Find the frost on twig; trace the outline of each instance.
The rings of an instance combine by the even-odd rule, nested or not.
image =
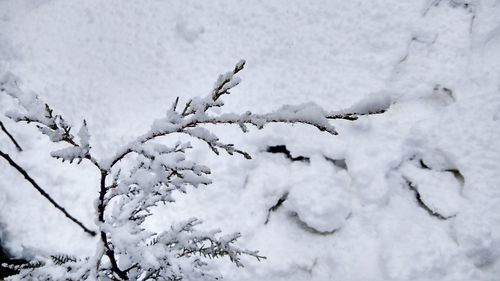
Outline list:
[[[240,83],[240,78],[235,75],[244,68],[245,61],[240,61],[232,71],[219,76],[209,95],[203,98],[193,98],[186,102],[182,109],[179,108],[179,98],[176,99],[164,118],[155,120],[149,131],[122,149],[113,157],[104,163],[105,168],[111,167],[133,151],[132,147],[145,143],[155,138],[175,133],[185,134],[206,143],[213,152],[217,154],[222,150],[231,155],[235,153],[240,154],[248,159],[252,158],[246,151],[236,148],[233,144],[222,142],[218,137],[202,126],[208,124],[228,124],[237,125],[244,133],[248,132],[248,125],[254,126],[258,129],[262,129],[267,123],[300,123],[310,125],[333,135],[338,134],[334,127],[329,121],[328,113],[316,104],[310,103],[293,106],[284,106],[277,110],[266,114],[255,114],[249,111],[242,113],[230,113],[215,115],[210,113],[210,109],[224,106],[222,95],[229,95],[232,88]]]
[[[20,90],[17,86],[18,82],[12,74],[8,74],[0,79],[0,92],[5,92],[18,100],[20,105],[25,109],[26,113],[14,112],[9,112],[8,115],[16,121],[25,121],[38,123],[38,127],[43,133],[48,135],[54,141],[59,141],[65,138],[70,139],[70,128],[65,123],[63,118],[59,116],[54,116],[49,106],[42,103],[40,99],[34,94],[28,94]],[[46,199],[57,209],[63,213],[68,218],[93,237],[96,233],[85,226],[70,214],[60,205],[42,188],[38,184],[28,173],[25,169],[20,166],[7,154],[0,150],[0,157],[7,161],[11,167],[15,169]],[[89,135],[83,131],[79,134],[81,141],[81,146],[71,147],[71,149],[76,149],[80,150],[85,149],[88,151],[89,147],[88,140]],[[23,150],[6,128],[1,121],[0,126],[3,132],[8,136],[19,151]],[[87,153],[79,152],[80,159],[84,158]],[[75,159],[66,158],[71,162]],[[43,110],[46,114],[40,114]],[[56,123],[59,122],[59,127]]]
[[[191,219],[182,223],[173,224],[168,231],[158,234],[147,231],[142,225],[148,216],[152,215],[152,208],[160,204],[174,202],[172,192],[178,191],[183,193],[187,192],[187,187],[197,187],[201,185],[207,185],[212,182],[207,176],[211,173],[209,168],[186,159],[185,153],[192,148],[190,143],[177,143],[172,148],[159,143],[151,142],[130,148],[137,154],[136,163],[129,172],[116,182],[113,189],[108,192],[104,198],[103,204],[111,206],[109,214],[102,226],[102,230],[110,237],[109,243],[113,245],[114,254],[122,264],[121,269],[128,279],[135,280],[147,280],[146,276],[166,280],[180,280],[184,277],[188,280],[212,280],[205,269],[206,263],[202,259],[209,258],[218,258],[227,256],[238,266],[242,266],[239,255],[247,255],[262,258],[257,252],[241,249],[233,245],[240,234],[229,236],[218,236],[219,231],[198,231],[195,227],[202,222],[197,219]],[[107,274],[114,274],[115,269],[111,268],[106,269]]]
[[[85,280],[89,278],[89,274],[91,271],[88,265],[88,258],[80,259],[69,255],[61,254],[56,255],[51,255],[47,257],[38,257],[34,260],[21,264],[12,264],[4,263],[0,265],[2,267],[10,269],[20,273],[8,279],[19,280]]]
[[[78,164],[87,157],[89,157],[90,145],[89,143],[90,137],[85,119],[83,124],[77,134],[79,139],[79,144],[66,148],[51,152],[51,156],[60,159],[64,162],[64,161],[68,161],[71,163],[76,159],[78,162]]]
[[[215,114],[212,109],[224,106],[223,98],[241,81],[237,75],[245,66],[243,59],[230,71],[219,76],[212,89],[205,97],[189,99],[181,106],[179,97],[175,100],[163,118],[157,119],[146,133],[121,148],[110,159],[98,160],[93,157],[89,143],[90,135],[85,121],[75,137],[66,121],[35,95],[21,90],[15,77],[9,74],[0,79],[0,91],[5,92],[19,101],[23,112],[11,112],[7,115],[14,120],[35,123],[41,132],[55,142],[64,142],[71,146],[50,153],[55,157],[68,162],[89,160],[100,170],[99,198],[95,201],[96,220],[100,233],[100,239],[94,257],[74,259],[70,268],[61,266],[68,276],[76,276],[81,279],[126,280],[220,280],[220,276],[208,263],[209,259],[226,257],[237,266],[243,266],[242,255],[250,256],[260,260],[264,258],[256,252],[239,248],[236,243],[241,234],[221,235],[219,230],[203,231],[197,227],[202,222],[195,218],[171,225],[169,229],[160,233],[153,233],[144,226],[147,218],[152,215],[154,206],[174,202],[173,192],[187,193],[189,189],[211,184],[210,168],[190,160],[186,155],[192,147],[189,142],[179,142],[171,147],[161,143],[157,138],[177,134],[182,134],[206,143],[209,149],[218,155],[222,150],[231,155],[239,154],[250,160],[250,154],[230,143],[223,141],[205,125],[237,125],[245,134],[251,126],[261,130],[267,123],[299,123],[308,125],[333,135],[339,134],[329,121],[336,119],[356,120],[359,115],[374,114],[373,107],[339,112],[328,112],[313,103],[282,107],[270,113],[256,114],[251,112]],[[58,280],[53,267],[58,265],[47,259],[36,268],[20,268],[21,274],[11,278],[16,281],[26,276],[51,280]],[[127,157],[130,162],[119,170],[114,167]],[[83,266],[79,261],[87,261]]]
[[[19,86],[19,80],[12,73],[6,73],[0,80],[0,93],[5,93],[18,101],[22,111],[10,111],[6,113],[8,117],[17,122],[21,122],[34,123],[41,133],[47,135],[52,142],[65,142],[71,146],[51,153],[52,156],[72,163],[75,159],[79,163],[86,158],[92,160],[89,153],[90,148],[89,143],[89,135],[85,120],[78,133],[79,143],[72,133],[72,128],[61,115],[54,113],[53,109],[39,98],[35,93],[23,91]]]

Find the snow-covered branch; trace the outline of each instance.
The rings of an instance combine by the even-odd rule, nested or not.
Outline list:
[[[17,122],[21,122],[34,123],[42,134],[47,135],[52,142],[64,142],[71,145],[69,147],[52,152],[51,156],[67,161],[71,163],[76,160],[79,164],[83,159],[87,159],[97,165],[97,161],[90,155],[89,134],[85,120],[78,133],[79,141],[77,141],[72,133],[72,128],[61,115],[54,113],[54,110],[46,103],[41,100],[35,93],[23,91],[19,86],[19,80],[12,73],[6,73],[0,80],[0,93],[5,93],[17,100],[23,111],[10,111],[6,113],[8,117]]]
[[[71,146],[52,152],[52,156],[68,162],[90,160],[100,171],[99,197],[96,201],[96,221],[100,231],[100,241],[94,257],[70,260],[71,267],[62,267],[81,278],[94,278],[112,280],[219,280],[218,274],[209,270],[207,259],[227,257],[237,266],[243,266],[242,255],[263,259],[257,252],[241,249],[234,244],[241,234],[220,235],[218,230],[201,231],[196,228],[202,222],[195,218],[171,226],[169,230],[161,233],[150,232],[143,224],[153,212],[153,206],[174,202],[173,192],[187,193],[189,187],[196,187],[211,184],[210,168],[189,160],[186,155],[193,146],[188,142],[168,146],[158,142],[157,138],[174,134],[183,134],[202,141],[217,155],[221,149],[232,155],[236,153],[250,159],[251,155],[229,143],[221,141],[219,137],[208,129],[206,125],[236,125],[246,134],[249,125],[262,130],[268,123],[299,123],[311,126],[333,135],[339,134],[331,123],[331,119],[357,120],[358,116],[384,112],[391,105],[387,101],[374,104],[361,104],[342,111],[329,112],[312,103],[292,106],[288,105],[269,113],[257,114],[251,112],[215,114],[212,109],[224,106],[223,97],[242,80],[236,75],[245,67],[245,60],[236,64],[233,70],[219,76],[209,94],[202,98],[189,99],[181,108],[178,97],[167,112],[165,117],[155,120],[147,132],[118,150],[110,159],[99,161],[91,155],[90,134],[85,120],[75,137],[71,127],[61,115],[57,114],[35,94],[25,92],[20,89],[18,80],[11,74],[5,75],[0,81],[0,91],[6,93],[18,101],[22,111],[9,112],[8,116],[18,122],[23,121],[36,124],[39,130],[54,142],[64,142]],[[36,270],[32,267],[20,268],[21,275],[57,279],[49,273],[58,264],[47,259],[40,261]],[[135,156],[133,165],[123,171],[115,171],[114,166],[128,155]],[[78,265],[81,260],[88,260],[85,266]],[[113,175],[112,183],[107,179]]]
[[[208,124],[231,124],[238,125],[243,132],[248,132],[247,125],[252,125],[259,129],[270,123],[300,123],[310,125],[333,135],[338,134],[334,127],[329,121],[333,117],[319,106],[313,103],[291,106],[284,106],[275,111],[265,114],[255,114],[249,111],[242,114],[232,113],[213,115],[208,112],[211,108],[224,106],[221,96],[230,94],[229,90],[239,84],[241,80],[236,74],[244,68],[246,62],[242,60],[236,64],[235,68],[231,71],[219,76],[210,94],[203,98],[197,98],[191,99],[184,105],[183,109],[178,111],[179,98],[176,99],[164,118],[155,120],[148,132],[120,150],[114,157],[103,163],[102,167],[110,168],[130,153],[134,151],[133,147],[140,145],[158,137],[176,133],[186,134],[194,138],[199,139],[207,143],[211,150],[218,154],[220,149],[224,150],[231,155],[237,153],[248,159],[252,157],[246,152],[235,148],[233,144],[222,143],[217,136],[201,126]],[[352,118],[353,113],[342,115],[346,118]]]

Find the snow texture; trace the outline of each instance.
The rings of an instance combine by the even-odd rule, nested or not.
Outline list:
[[[0,93],[0,110],[15,119],[30,117],[45,125],[79,124],[85,119],[93,138],[89,139],[75,130],[74,143],[90,146],[105,167],[110,165],[118,148],[155,152],[187,142],[187,136],[177,135],[147,146],[137,146],[137,137],[147,131],[153,120],[160,120],[155,130],[168,130],[172,124],[163,122],[171,103],[179,96],[179,108],[195,96],[205,97],[213,86],[213,77],[242,57],[248,61],[240,83],[224,101],[224,109],[215,104],[212,113],[233,121],[236,117],[227,113],[249,111],[260,117],[284,104],[293,104],[285,109],[299,114],[312,109],[292,106],[314,101],[331,114],[385,110],[383,114],[360,116],[357,121],[332,120],[327,124],[339,134],[334,136],[300,125],[289,127],[277,123],[244,135],[238,127],[207,127],[224,145],[226,139],[250,154],[252,159],[209,154],[204,144],[193,140],[190,158],[177,162],[192,161],[211,168],[211,186],[204,188],[187,187],[188,194],[170,193],[175,203],[157,207],[144,223],[152,233],[168,232],[171,226],[194,217],[204,220],[199,230],[221,229],[223,233],[241,232],[239,243],[243,248],[257,249],[268,259],[260,261],[244,258],[245,268],[236,268],[226,259],[215,264],[226,280],[252,281],[399,280],[497,281],[500,275],[500,102],[500,5],[497,0],[341,1],[279,1],[211,2],[120,1],[4,0],[0,2],[0,78],[2,88],[26,93],[18,102]],[[89,237],[49,205],[8,164],[0,161],[0,219],[3,246],[15,257],[35,257],[56,252],[92,257],[105,249],[95,249],[96,239]],[[50,157],[47,152],[61,150],[61,131],[40,129],[51,138],[40,137],[36,130],[0,117],[25,149],[21,154],[0,133],[0,148],[18,160],[56,200],[87,225],[94,226],[94,201],[98,192],[99,174],[84,160],[80,166],[68,165]],[[310,157],[310,164],[265,152],[267,146],[286,144],[292,155]],[[45,109],[31,90],[49,104],[65,121],[47,119]],[[63,155],[77,162],[84,155],[80,149]],[[199,130],[190,133],[215,142],[212,136]],[[346,161],[343,168],[326,159]],[[204,106],[208,100],[193,100],[193,105]],[[273,208],[284,194],[289,194],[279,207]],[[26,116],[26,106],[39,113]]]

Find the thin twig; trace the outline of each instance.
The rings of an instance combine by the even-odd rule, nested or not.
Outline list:
[[[75,223],[84,230],[84,231],[92,236],[96,236],[96,232],[90,230],[86,227],[78,220],[68,213],[65,209],[52,199],[48,193],[37,184],[33,178],[20,166],[7,154],[1,151],[0,152],[0,156],[4,158],[7,162],[26,178],[25,179],[32,184],[35,189],[44,197],[56,208],[62,212],[65,216]]]
[[[2,122],[0,120],[0,125],[1,129],[9,138],[15,146],[19,152],[24,151],[15,139],[8,131]]]

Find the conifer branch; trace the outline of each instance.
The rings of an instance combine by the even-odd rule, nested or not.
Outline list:
[[[165,117],[155,121],[147,132],[119,150],[110,159],[99,161],[91,155],[90,136],[85,120],[74,137],[71,125],[37,96],[20,90],[16,77],[10,74],[0,79],[0,92],[4,92],[17,99],[24,112],[11,112],[7,115],[15,121],[36,124],[40,132],[48,136],[52,142],[70,144],[65,148],[52,152],[51,156],[70,162],[88,160],[100,170],[99,195],[95,206],[100,238],[96,255],[90,260],[52,256],[39,270],[46,266],[60,266],[66,262],[72,264],[70,271],[78,276],[90,276],[98,279],[115,280],[150,280],[147,278],[161,278],[165,280],[178,280],[189,279],[193,276],[205,280],[220,280],[220,276],[210,274],[205,271],[207,259],[227,257],[237,266],[244,266],[240,258],[244,254],[260,260],[266,258],[255,251],[244,250],[234,245],[241,234],[220,235],[219,230],[203,231],[196,228],[202,222],[195,218],[171,225],[169,229],[160,233],[150,232],[144,224],[146,218],[152,214],[154,206],[174,202],[173,192],[187,193],[188,187],[195,188],[213,183],[210,178],[210,168],[189,160],[186,155],[191,146],[188,142],[169,146],[153,141],[157,138],[174,134],[183,134],[206,143],[211,150],[218,155],[221,149],[231,155],[237,153],[251,160],[251,155],[232,144],[221,141],[218,136],[207,129],[206,125],[237,125],[245,134],[250,126],[261,129],[269,123],[306,124],[333,135],[339,134],[330,122],[333,118],[355,121],[359,116],[381,113],[388,109],[390,104],[387,99],[374,104],[361,104],[342,111],[328,112],[313,103],[291,106],[284,106],[270,113],[256,114],[251,112],[218,114],[212,109],[224,107],[223,97],[229,95],[232,88],[238,85],[241,81],[237,74],[245,67],[245,61],[241,59],[232,70],[219,76],[208,96],[189,99],[181,107],[179,97],[175,99]],[[45,197],[57,208],[67,214],[65,210],[54,202],[36,183],[33,179],[6,154],[0,151],[2,156],[26,178]],[[128,155],[135,156],[135,165],[123,173],[112,171],[116,164]],[[40,276],[50,281],[50,268]],[[80,227],[90,233],[95,234],[80,223]],[[107,183],[108,176],[113,178],[112,182]],[[74,264],[83,263],[78,269]]]

